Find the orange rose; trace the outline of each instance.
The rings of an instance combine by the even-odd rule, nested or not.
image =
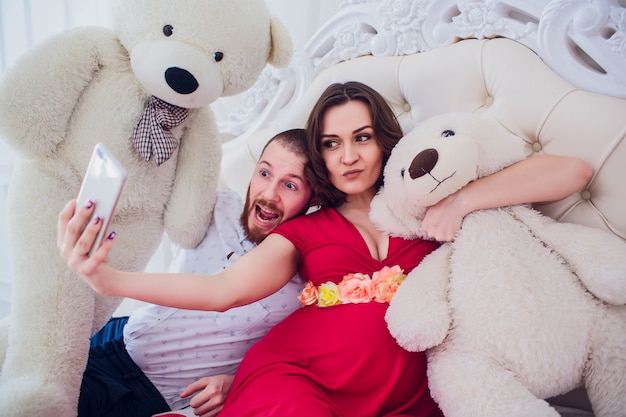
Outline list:
[[[364,303],[372,300],[374,288],[370,276],[358,273],[346,275],[338,285],[339,291],[339,299],[344,303]]]
[[[400,285],[406,277],[401,268],[397,265],[391,267],[386,266],[373,274],[374,290],[374,299],[378,302],[385,303],[389,303]]]
[[[391,282],[382,281],[377,283],[374,290],[374,297],[375,301],[382,303],[389,303],[395,294],[397,290],[401,283],[401,281],[397,281],[392,280]]]
[[[373,280],[375,284],[379,282],[386,281],[399,280],[397,279],[403,280],[404,278],[403,270],[397,265],[392,267],[384,266],[380,271],[374,272],[373,276]]]
[[[301,304],[306,306],[316,304],[318,300],[318,291],[316,286],[310,281],[308,281],[303,289],[300,293],[298,298]]]

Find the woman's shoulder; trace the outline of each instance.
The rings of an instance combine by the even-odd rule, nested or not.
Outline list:
[[[283,235],[300,235],[304,233],[309,234],[315,231],[320,232],[328,227],[329,224],[336,224],[337,212],[333,209],[322,208],[314,212],[293,218],[279,225],[274,231]]]
[[[335,209],[331,208],[322,208],[312,212],[310,212],[305,215],[300,216],[292,219],[286,223],[293,223],[297,224],[306,225],[313,223],[315,224],[324,223],[327,221],[335,219],[338,215],[338,213]]]

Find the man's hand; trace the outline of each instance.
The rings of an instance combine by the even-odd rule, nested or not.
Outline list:
[[[218,376],[206,377],[201,379],[189,385],[180,395],[181,398],[185,398],[197,392],[199,393],[191,399],[190,405],[193,409],[196,415],[202,417],[215,417],[222,409],[232,385],[234,376],[230,375],[216,375]]]

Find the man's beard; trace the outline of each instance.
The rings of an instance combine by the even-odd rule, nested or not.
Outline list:
[[[268,209],[277,214],[279,219],[282,217],[282,212],[273,204],[264,200],[259,200],[251,201],[248,189],[243,211],[240,217],[240,223],[248,240],[256,244],[258,244],[265,239],[272,229],[256,227],[254,224],[251,229],[249,225],[249,219],[251,214],[256,217],[256,206],[259,205]]]

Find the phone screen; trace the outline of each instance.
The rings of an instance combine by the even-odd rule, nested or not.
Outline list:
[[[89,220],[90,222],[95,216],[99,216],[103,224],[93,245],[89,253],[89,257],[98,249],[104,237],[108,231],[108,227],[112,218],[118,201],[125,183],[127,174],[124,168],[114,156],[103,144],[99,143],[95,147],[82,183],[77,200],[77,207],[86,204],[87,200],[93,201],[95,205],[95,209]]]

